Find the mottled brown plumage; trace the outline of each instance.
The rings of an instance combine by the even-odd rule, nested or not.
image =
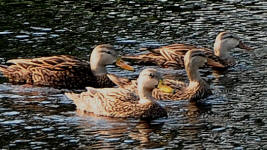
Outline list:
[[[212,67],[219,68],[224,68],[235,65],[235,62],[233,58],[228,53],[228,51],[236,47],[243,48],[241,49],[252,50],[248,46],[244,45],[240,39],[236,36],[228,32],[221,32],[216,38],[214,45],[214,51],[210,49],[206,48],[201,48],[196,46],[184,44],[174,44],[166,46],[161,47],[156,49],[148,50],[151,51],[145,54],[144,54],[132,56],[128,55],[127,56],[123,56],[124,59],[133,60],[137,63],[142,64],[154,64],[163,67],[184,68],[184,64],[183,60],[184,56],[187,51],[196,49],[200,50],[200,49],[204,52],[208,59],[208,60],[207,64]]]
[[[98,87],[111,87],[115,84],[108,78],[107,73],[105,66],[108,64],[112,64],[116,62],[117,56],[116,52],[111,45],[104,44],[96,47],[93,51],[91,55],[90,63],[86,61],[76,58],[72,56],[64,55],[45,57],[30,59],[16,59],[10,60],[6,63],[11,63],[11,66],[0,65],[0,70],[4,76],[8,78],[11,83],[18,84],[28,84],[40,86],[49,86],[57,88],[66,88],[70,89],[75,88],[81,89],[87,86]]]
[[[200,99],[204,98],[212,94],[210,87],[200,76],[198,69],[204,65],[207,60],[206,56],[205,55],[202,50],[191,50],[186,53],[184,58],[185,68],[186,71],[189,79],[189,85],[184,82],[175,80],[167,79],[164,80],[164,84],[169,86],[173,88],[175,92],[171,93],[165,93],[160,90],[157,88],[153,90],[152,95],[155,98],[159,100],[183,100],[187,99],[192,101],[196,101]],[[119,81],[115,82],[118,86],[125,88],[130,89],[136,92],[137,87],[136,80],[126,81],[128,80],[120,80],[120,83]]]
[[[112,88],[96,89],[91,87],[87,88],[87,92],[84,92],[80,94],[70,93],[65,93],[69,98],[73,100],[79,110],[87,112],[92,112],[98,115],[112,117],[121,117],[125,118],[129,117],[145,119],[153,119],[161,117],[166,117],[167,113],[165,109],[160,106],[153,98],[151,94],[152,90],[157,86],[160,76],[155,69],[144,69],[140,74],[137,82],[138,82],[137,88],[138,90],[138,94],[128,89],[120,88]]]
[[[184,83],[178,88],[176,87],[173,94],[168,93],[164,93],[162,92],[158,89],[153,90],[153,94],[152,92],[153,97],[157,99],[168,100],[184,100],[197,101],[201,99],[205,98],[211,95],[212,93],[210,89],[208,84],[203,80],[199,80],[201,81],[195,82],[190,81],[190,82],[188,85]],[[169,81],[166,81],[165,83],[167,86]],[[174,86],[169,85],[172,87]]]

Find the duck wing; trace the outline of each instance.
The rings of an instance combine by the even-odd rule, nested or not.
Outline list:
[[[13,59],[6,62],[12,65],[5,67],[6,71],[3,71],[5,76],[8,77],[11,82],[18,83],[25,83],[43,86],[61,87],[66,88],[75,88],[79,86],[82,87],[84,83],[89,80],[93,80],[93,75],[90,68],[90,64],[88,62],[80,60],[72,56],[64,55],[58,55],[60,56],[43,57],[31,59]]]
[[[175,100],[173,99],[177,100],[177,95],[182,95],[187,86],[187,84],[185,82],[177,80],[168,79],[164,79],[164,82],[163,80],[164,85],[167,85],[174,89],[174,92],[172,93],[167,93],[163,92],[159,89],[157,88],[153,90],[152,95],[155,99],[160,100]],[[182,99],[184,98],[180,98],[178,99]]]
[[[140,104],[139,101],[139,96],[138,96],[130,90],[125,89],[121,88],[111,88],[97,89],[88,87],[86,92],[79,94],[69,93],[65,93],[67,97],[73,100],[77,107],[77,109],[87,112],[92,112],[98,115],[112,117],[121,117],[125,118],[128,117],[146,119],[154,119],[160,117],[166,117],[167,113],[165,109],[160,106],[159,104],[154,102],[150,103]]]
[[[165,46],[155,49],[148,49],[149,52],[144,54],[136,55],[132,56],[128,55],[127,56],[123,56],[123,59],[132,60],[137,63],[146,64],[152,64],[157,65],[161,67],[168,67],[179,68],[184,68],[184,56],[186,52],[190,50],[199,49],[204,51],[208,58],[208,65],[218,68],[224,68],[225,66],[221,59],[217,56],[214,55],[212,50],[205,48],[200,48],[196,46],[192,45],[184,44],[170,44],[172,45]]]
[[[57,56],[43,57],[38,58],[28,59],[12,59],[7,61],[7,63],[10,63],[15,65],[20,66],[26,69],[27,69],[30,67],[40,67],[45,68],[51,70],[60,71],[83,65],[87,65],[90,64],[86,62],[78,59],[75,57],[67,55],[61,55]]]
[[[139,112],[135,110],[139,109],[138,108],[138,103],[139,97],[135,94],[127,90],[120,88],[111,88],[97,89],[89,87],[87,87],[87,91],[80,94],[70,93],[65,93],[65,95],[69,98],[73,100],[78,109],[88,112],[92,112],[98,115],[114,117],[134,117]]]

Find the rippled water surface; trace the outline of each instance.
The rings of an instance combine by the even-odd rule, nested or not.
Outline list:
[[[42,149],[46,148],[99,149],[124,149],[128,148],[143,149],[153,149],[157,148],[172,149],[267,149],[267,82],[266,78],[267,74],[266,68],[267,64],[267,2],[263,0],[236,0],[210,1],[206,0],[194,1],[171,1],[165,0],[153,1],[120,1],[116,0],[102,1],[92,0],[87,2],[81,1],[57,1],[39,2],[12,0],[0,1],[0,63],[5,64],[6,59],[45,56],[60,54],[71,54],[87,60],[94,46],[103,43],[110,43],[121,49],[125,53],[137,53],[142,46],[156,46],[174,43],[189,43],[212,48],[215,37],[221,31],[230,31],[238,35],[244,42],[253,47],[254,51],[247,52],[236,48],[231,53],[237,61],[237,65],[224,71],[201,70],[202,74],[210,83],[214,94],[206,99],[206,104],[200,106],[183,101],[164,101],[160,102],[168,111],[169,115],[168,119],[160,119],[150,122],[131,119],[116,119],[94,116],[90,114],[83,114],[75,110],[75,105],[63,95],[64,90],[14,85],[9,85],[1,75],[0,82],[0,147],[4,149]],[[109,72],[129,77],[133,77],[139,74],[119,70],[113,67],[109,67]],[[134,66],[139,71],[144,67]],[[173,74],[174,70],[166,70]]]

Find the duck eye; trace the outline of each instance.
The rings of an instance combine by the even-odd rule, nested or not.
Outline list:
[[[227,35],[229,36],[225,36],[225,39],[234,38],[232,35]]]
[[[152,73],[151,73],[148,75],[152,78],[154,78],[154,74]]]
[[[107,54],[111,54],[111,51],[106,51]]]

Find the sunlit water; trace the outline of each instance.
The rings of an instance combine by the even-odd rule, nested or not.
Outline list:
[[[137,53],[142,46],[156,46],[174,43],[190,43],[212,48],[215,37],[221,31],[227,30],[236,33],[246,43],[256,50],[248,52],[236,49],[231,52],[237,61],[237,65],[224,71],[201,70],[202,75],[210,82],[214,94],[206,99],[206,104],[199,106],[183,101],[164,101],[160,102],[168,111],[169,117],[149,122],[131,119],[115,119],[95,116],[91,114],[84,114],[77,112],[73,103],[63,95],[64,91],[55,89],[13,85],[8,84],[5,79],[1,77],[0,92],[0,147],[7,149],[29,148],[34,149],[55,148],[94,149],[124,149],[128,148],[143,149],[161,148],[166,149],[267,149],[267,100],[267,82],[266,78],[267,54],[267,3],[263,0],[248,1],[250,0],[200,1],[186,1],[176,2],[164,0],[158,1],[120,1],[112,0],[100,2],[95,0],[90,2],[62,1],[38,2],[24,1],[0,2],[0,63],[4,64],[6,60],[21,57],[32,57],[62,54],[69,54],[88,59],[91,51],[95,45],[103,43],[110,43],[121,49],[125,53]],[[136,77],[143,66],[135,66],[138,72],[132,73],[109,66],[109,72],[128,77]],[[169,69],[161,72],[185,74],[185,71],[174,71]]]

